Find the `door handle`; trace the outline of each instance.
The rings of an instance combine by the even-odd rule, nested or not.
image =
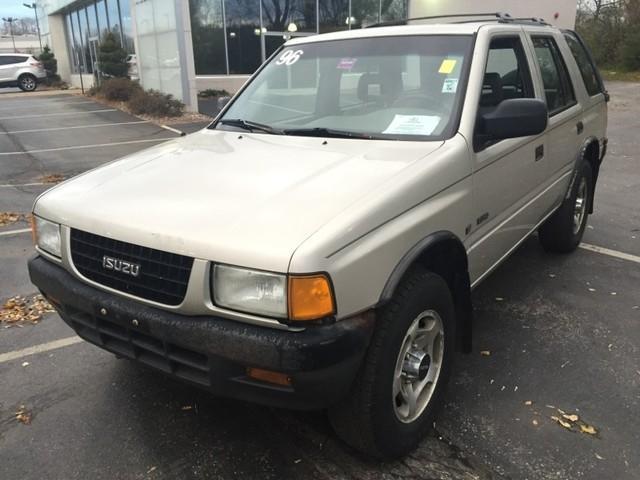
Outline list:
[[[580,121],[576,124],[577,130],[577,134],[581,134],[582,133],[584,129],[584,125],[582,121]]]
[[[535,148],[535,161],[538,161],[544,157],[544,145],[540,145]]]

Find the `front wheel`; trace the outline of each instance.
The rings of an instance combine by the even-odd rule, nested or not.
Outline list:
[[[449,377],[454,346],[454,305],[451,293],[446,283],[440,276],[422,269],[415,269],[404,279],[390,303],[381,309],[377,317],[376,328],[361,369],[348,397],[329,411],[330,420],[337,434],[349,444],[364,453],[379,458],[391,458],[407,454],[416,447],[433,423],[438,407],[442,404],[444,388]]]
[[[24,74],[19,77],[18,82],[18,86],[21,90],[26,91],[34,91],[37,86],[37,82],[36,78],[32,75],[28,74]]]
[[[588,208],[593,190],[593,176],[591,166],[587,161],[583,161],[580,166],[569,196],[560,207],[539,229],[539,239],[545,251],[560,253],[568,253],[576,249],[580,243],[586,227],[588,215]]]

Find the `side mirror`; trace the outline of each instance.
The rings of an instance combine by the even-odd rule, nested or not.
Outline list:
[[[508,99],[501,102],[491,111],[486,113],[481,116],[480,134],[484,136],[489,140],[497,140],[535,135],[542,133],[546,129],[548,118],[548,111],[545,103],[539,99],[521,98],[516,99]]]

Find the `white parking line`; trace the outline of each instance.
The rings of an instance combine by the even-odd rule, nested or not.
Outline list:
[[[19,188],[33,186],[51,185],[55,185],[54,183],[36,182],[35,183],[17,184],[0,184],[0,188]]]
[[[102,109],[98,110],[87,111],[77,112],[54,113],[48,114],[38,114],[32,115],[18,116],[0,117],[0,120],[12,120],[19,119],[36,118],[58,116],[83,115],[96,113],[120,111],[116,109]]]
[[[578,246],[583,249],[602,254],[629,261],[637,263],[640,263],[640,256],[637,256],[598,246],[585,243],[582,243]]]
[[[82,342],[84,341],[78,336],[73,336],[22,349],[0,354],[0,363],[3,363],[22,358],[28,356],[53,350],[65,347]]]
[[[60,151],[82,149],[108,147],[113,146],[133,144],[155,142],[161,142],[170,140],[173,138],[160,138],[156,139],[147,139],[117,142],[109,143],[74,146],[32,150],[25,151],[5,152],[0,152],[0,156],[16,155]]]
[[[116,123],[96,124],[65,127],[46,128],[38,129],[23,130],[4,132],[0,132],[0,135],[16,134],[29,133],[39,132],[54,131],[74,129],[94,128],[127,125],[136,124],[151,123],[147,120],[138,120],[140,121],[120,122]]]
[[[0,108],[0,111],[12,111],[18,109],[24,109],[43,108],[52,107],[51,102],[45,102],[47,103],[42,103],[35,105],[22,105],[10,108]],[[63,105],[69,105],[90,104],[96,104],[96,102],[90,101],[82,101],[80,102],[55,102],[56,104]]]
[[[15,230],[5,231],[0,232],[0,236],[6,236],[19,234],[24,233],[31,232],[31,230],[30,228],[27,228],[23,229],[19,229]]]

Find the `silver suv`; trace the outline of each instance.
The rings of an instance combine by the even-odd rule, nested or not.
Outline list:
[[[18,87],[24,91],[32,91],[36,89],[38,84],[41,80],[45,79],[47,75],[42,63],[32,55],[15,53],[5,54],[0,54],[0,87]]]
[[[128,357],[224,396],[299,409],[328,409],[335,431],[355,448],[379,458],[401,455],[413,449],[433,422],[449,377],[455,348],[470,351],[472,322],[471,291],[536,230],[546,251],[570,252],[578,246],[591,212],[599,169],[606,149],[607,92],[586,48],[575,32],[558,30],[537,20],[516,20],[501,14],[494,19],[462,23],[387,26],[292,39],[271,56],[207,129],[116,161],[57,186],[39,197],[34,207],[37,256],[29,262],[31,278],[80,337],[122,357]]]

